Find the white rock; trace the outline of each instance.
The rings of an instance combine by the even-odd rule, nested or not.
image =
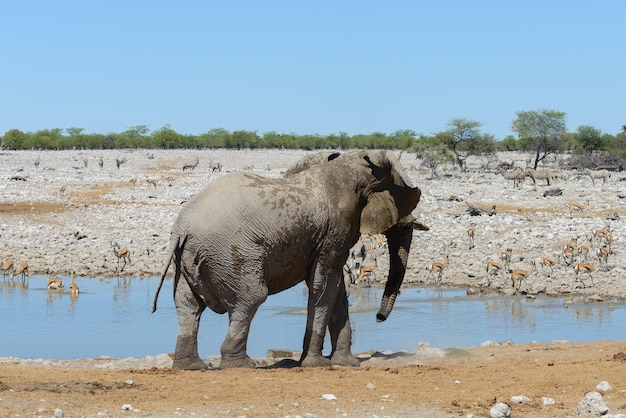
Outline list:
[[[510,398],[511,402],[518,404],[524,404],[528,402],[529,402],[530,399],[528,397],[521,395],[515,395],[517,396],[513,396]]]
[[[331,394],[323,394],[322,397],[322,399],[327,400],[337,400],[337,397],[335,395]]]
[[[124,411],[132,410],[132,406],[129,404],[124,404],[121,406],[121,410],[126,410]]]
[[[368,383],[366,387],[368,388],[366,389],[372,390],[376,390],[376,386],[372,383]]]
[[[600,391],[605,392],[612,390],[612,388],[610,384],[606,381],[601,381],[596,387],[596,389]]]
[[[542,404],[545,405],[555,405],[556,402],[554,398],[546,397],[542,397]]]
[[[585,415],[600,416],[605,415],[609,412],[609,408],[604,401],[602,395],[598,392],[593,391],[586,394],[580,402],[574,411],[576,415]]]
[[[506,418],[511,416],[511,413],[510,408],[507,404],[503,403],[497,403],[497,404],[493,406],[490,410],[490,418]]]

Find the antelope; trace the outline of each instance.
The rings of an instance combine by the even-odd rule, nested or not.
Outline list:
[[[47,270],[46,269],[47,275],[47,289],[52,290],[57,290],[61,289],[65,286],[64,285],[63,281],[59,278],[55,276],[56,277],[52,278],[52,274]]]
[[[570,246],[566,245],[563,249],[562,254],[558,257],[562,257],[563,259],[564,264],[569,266],[573,263],[575,255],[575,249],[572,249]]]
[[[610,175],[609,171],[605,169],[601,170],[597,170],[585,169],[584,172],[587,175],[592,179],[592,183],[595,187],[595,179],[599,179],[602,178],[603,180],[603,184],[607,183],[607,178],[611,176]]]
[[[124,259],[124,264],[121,269],[120,271],[123,271],[125,267],[127,262],[130,266],[131,262],[131,253],[129,249],[125,247],[124,248],[120,248],[118,244],[116,242],[112,242],[112,248],[114,255],[117,257],[118,261],[118,269],[120,264],[120,260]]]
[[[577,241],[578,241],[578,237],[572,237],[569,243],[566,243],[563,248],[563,253],[570,251],[575,255],[575,254],[578,248]]]
[[[558,262],[558,261],[552,258],[548,257],[542,257],[541,263],[543,269],[549,268],[549,273],[548,275],[550,278],[553,272],[553,266],[559,263]]]
[[[475,233],[475,225],[473,222],[467,230],[467,234],[469,239],[469,248],[470,250],[475,247],[474,235]]]
[[[434,273],[437,272],[438,274],[436,282],[441,282],[442,280],[443,271],[447,266],[449,262],[449,257],[447,254],[446,257],[444,261],[442,262],[435,262],[431,264],[431,278],[435,279],[434,278]]]
[[[12,277],[15,268],[14,264],[14,260],[12,258],[8,258],[2,265],[1,267],[3,275],[6,279],[7,274],[8,276]]]
[[[366,264],[362,264],[359,268],[359,276],[358,280],[361,281],[361,280],[365,275],[369,275],[371,274],[375,276],[373,277],[376,277],[375,273],[375,269],[377,266],[377,259],[373,257],[372,261]]]
[[[579,263],[574,267],[575,271],[575,277],[573,281],[572,288],[575,281],[580,281],[583,285],[583,289],[585,286],[582,280],[582,274],[588,274],[591,280],[593,286],[595,286],[591,273],[601,264],[599,260],[593,264],[583,263]]]
[[[72,294],[77,295],[80,293],[79,287],[75,282],[75,272],[71,272],[70,275],[70,286],[69,286],[71,295]]]
[[[512,253],[512,248],[508,248],[501,254],[500,258],[502,262],[503,262],[506,269],[506,270],[510,270],[510,264]]]
[[[376,242],[376,246],[380,249],[384,248],[388,243],[387,237],[383,234],[377,234],[375,237]]]
[[[573,211],[578,211],[582,214],[584,210],[588,208],[589,206],[589,199],[588,201],[587,199],[586,204],[575,203],[571,203],[567,206],[569,206],[570,219],[572,216]]]
[[[593,236],[596,240],[601,238],[606,241],[605,242],[610,244],[612,240],[612,233],[611,229],[610,224],[607,224],[605,228],[601,229],[596,229],[594,232]]]
[[[512,287],[515,288],[518,282],[517,289],[518,291],[521,286],[522,280],[527,280],[535,268],[535,264],[534,260],[531,260],[531,265],[528,270],[518,269],[512,271],[510,277],[512,283]]]
[[[182,168],[182,171],[184,171],[188,169],[193,170],[197,167],[199,163],[199,159],[198,156],[195,156],[195,161],[184,164]]]
[[[599,261],[604,261],[605,269],[605,271],[608,271],[608,257],[611,252],[610,245],[611,244],[607,244],[603,246],[596,249],[596,257],[597,257]]]
[[[492,275],[498,274],[502,274],[505,268],[505,267],[504,263],[498,263],[494,261],[489,260],[486,264],[486,269],[488,282],[488,286],[490,283],[489,276]]]
[[[22,280],[25,280],[26,276],[28,276],[28,264],[26,261],[22,261],[18,266],[12,276],[22,275]]]
[[[583,260],[586,260],[591,247],[592,240],[593,238],[588,236],[587,240],[589,241],[585,244],[581,244],[577,249],[578,254],[582,256],[583,256]]]

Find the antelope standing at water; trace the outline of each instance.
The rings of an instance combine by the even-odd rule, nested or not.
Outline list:
[[[58,277],[56,277],[52,278],[52,273],[50,273],[48,269],[46,272],[47,274],[47,289],[52,290],[59,290],[63,288],[64,284],[62,280]]]
[[[8,275],[12,277],[15,268],[14,261],[12,258],[8,258],[10,259],[5,260],[1,267],[4,278]]]
[[[21,261],[14,273],[13,272],[12,277],[15,276],[21,275],[22,280],[25,280],[26,276],[28,276],[28,263],[25,261]]]
[[[78,295],[80,291],[79,288],[79,287],[75,282],[75,272],[71,272],[70,275],[70,285],[69,287],[71,294]]]
[[[517,284],[517,290],[519,291],[521,284],[522,280],[527,280],[535,268],[535,264],[534,260],[531,260],[531,265],[528,270],[518,269],[512,271],[510,278],[512,283],[512,287],[516,289],[516,282]]]
[[[449,262],[449,257],[447,254],[446,257],[444,261],[442,262],[435,262],[431,264],[430,272],[431,274],[431,278],[435,279],[434,278],[434,275],[436,271],[437,273],[437,282],[441,283],[444,269],[446,268]]]
[[[130,258],[131,253],[129,249],[125,247],[124,248],[120,248],[120,246],[116,243],[118,242],[112,242],[112,247],[114,255],[117,257],[118,261],[118,270],[120,266],[120,260],[122,260],[123,258],[124,264],[120,271],[123,271],[125,267],[127,262],[130,266],[131,262],[131,256]]]

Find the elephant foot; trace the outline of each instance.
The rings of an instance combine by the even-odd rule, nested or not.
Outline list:
[[[220,369],[233,368],[253,368],[257,366],[257,362],[251,358],[247,355],[240,357],[222,356],[221,361],[219,367]]]
[[[332,365],[331,360],[325,357],[318,355],[312,356],[310,355],[306,357],[301,361],[301,367],[327,367]]]
[[[173,368],[176,368],[186,370],[204,370],[208,369],[208,365],[198,357],[196,358],[192,358],[174,359]]]
[[[351,367],[360,367],[360,363],[356,357],[348,351],[346,352],[336,352],[332,354],[331,361],[332,365],[344,366]]]

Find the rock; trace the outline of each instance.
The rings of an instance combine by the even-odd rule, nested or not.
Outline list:
[[[337,400],[337,397],[333,394],[323,394],[322,397],[322,399],[327,400]]]
[[[542,397],[542,404],[547,406],[550,405],[555,405],[556,403],[555,399],[553,398],[546,397]]]
[[[493,406],[490,410],[490,418],[506,418],[511,416],[511,413],[510,408],[507,404],[503,403],[497,403],[497,404]]]
[[[372,383],[369,383],[366,385],[367,389],[372,390],[376,390],[376,386]]]
[[[521,395],[515,395],[517,396],[513,396],[510,398],[511,402],[518,404],[523,404],[528,403],[530,399],[528,397]]]
[[[580,402],[574,411],[576,415],[581,416],[585,416],[589,415],[594,416],[602,416],[608,414],[609,409],[603,399],[602,395],[598,392],[593,391],[586,394]]]
[[[596,387],[596,389],[602,392],[606,392],[612,390],[612,389],[611,385],[607,382],[605,381],[601,381]]]

